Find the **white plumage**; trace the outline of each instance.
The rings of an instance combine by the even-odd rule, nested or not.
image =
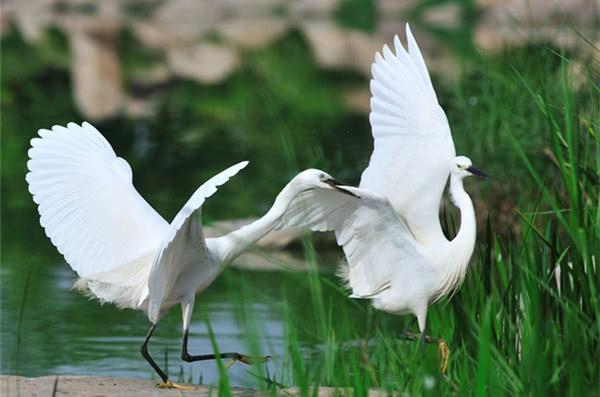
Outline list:
[[[372,67],[370,120],[374,142],[374,149],[368,166],[363,172],[359,188],[342,187],[358,196],[343,195],[336,191],[315,191],[303,193],[294,198],[279,227],[305,226],[318,231],[335,230],[337,243],[343,247],[346,259],[340,271],[352,292],[351,297],[372,299],[375,308],[395,314],[413,313],[417,318],[422,334],[425,330],[427,306],[448,294],[462,283],[475,244],[476,224],[472,202],[463,188],[463,179],[472,174],[484,176],[482,172],[473,167],[469,159],[463,156],[455,157],[455,150],[446,116],[439,105],[424,60],[407,24],[408,53],[396,35],[394,39],[395,55],[386,44],[381,54],[377,53]],[[461,229],[451,242],[444,236],[439,219],[440,201],[449,176],[451,197],[461,212]]]
[[[412,232],[423,242],[434,241],[442,236],[439,220],[439,205],[455,153],[449,125],[443,110],[439,105],[424,60],[407,24],[406,34],[408,41],[409,53],[404,49],[398,37],[394,38],[396,55],[385,44],[382,56],[377,52],[372,68],[371,90],[372,94],[370,119],[374,144],[374,148],[368,167],[364,170],[359,187],[387,196],[396,211],[401,213],[410,225]]]
[[[158,252],[151,267],[148,285],[148,294],[141,297],[140,304],[150,296],[148,312],[150,320],[154,322],[158,320],[161,306],[168,295],[179,276],[191,270],[196,273],[193,268],[200,262],[206,264],[214,262],[204,238],[200,216],[201,207],[205,200],[216,192],[218,187],[225,183],[242,169],[247,166],[248,162],[244,161],[233,166],[213,177],[198,188],[175,217],[163,238]],[[219,266],[213,269],[208,266],[203,277],[196,283],[200,285],[212,282],[213,277],[219,273]],[[207,273],[212,276],[206,277]]]
[[[240,162],[211,178],[197,189],[169,225],[139,194],[133,186],[131,168],[125,160],[117,156],[107,141],[91,124],[85,122],[80,126],[72,122],[65,127],[55,126],[50,130],[39,130],[39,138],[32,138],[26,179],[40,214],[40,221],[48,236],[80,278],[75,285],[81,291],[104,302],[113,303],[120,307],[144,310],[153,324],[142,348],[142,354],[163,380],[166,387],[173,387],[166,374],[157,366],[148,353],[146,346],[158,321],[173,305],[182,304],[184,339],[182,358],[192,361],[214,358],[214,355],[191,356],[187,352],[187,336],[196,294],[207,288],[219,274],[223,268],[249,246],[277,226],[293,198],[304,192],[339,189],[328,174],[318,170],[306,170],[296,176],[279,194],[268,213],[258,220],[222,237],[204,239],[200,217],[201,208],[206,199],[214,194],[218,188],[245,167],[249,162]],[[224,356],[247,361],[240,353],[223,353]]]
[[[50,130],[39,130],[39,138],[32,139],[29,154],[27,181],[34,200],[38,205],[40,221],[48,236],[74,270],[82,277],[111,270],[135,261],[156,249],[168,224],[139,194],[132,185],[132,170],[124,159],[117,157],[110,145],[94,127],[87,123],[81,125],[69,123],[67,127],[55,126]]]

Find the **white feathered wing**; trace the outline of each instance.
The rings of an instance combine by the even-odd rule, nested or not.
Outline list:
[[[334,190],[316,189],[305,192],[296,197],[289,205],[278,228],[294,226],[310,228],[315,231],[335,230],[338,244],[343,247],[348,267],[344,276],[352,292],[353,297],[370,298],[389,287],[394,276],[430,270],[431,266],[420,251],[420,246],[405,223],[394,210],[387,199],[366,190],[343,186],[342,188],[354,193],[356,197]]]
[[[425,245],[442,235],[439,219],[439,207],[444,188],[449,175],[450,164],[455,155],[455,150],[446,116],[439,104],[421,53],[407,23],[406,30],[409,52],[405,50],[398,37],[394,38],[395,54],[385,45],[381,54],[377,53],[372,67],[370,120],[374,142],[374,149],[368,166],[363,172],[359,186],[387,197],[394,209],[404,218],[419,241]]]
[[[81,126],[70,122],[67,127],[55,126],[50,130],[40,129],[38,133],[40,137],[32,139],[29,154],[27,181],[40,215],[40,222],[48,236],[71,267],[83,279],[134,263],[154,252],[169,224],[143,199],[133,186],[131,168],[125,160],[117,156],[108,141],[90,123],[84,122]]]
[[[172,221],[161,242],[160,247],[151,268],[148,283],[148,288],[140,299],[140,304],[149,297],[148,316],[151,322],[156,323],[160,317],[162,304],[169,295],[176,282],[178,277],[192,266],[204,266],[207,272],[212,270],[205,267],[212,265],[213,259],[208,257],[209,253],[206,246],[200,216],[201,208],[206,199],[214,194],[219,186],[225,183],[249,163],[245,161],[232,166],[211,178],[197,189]]]

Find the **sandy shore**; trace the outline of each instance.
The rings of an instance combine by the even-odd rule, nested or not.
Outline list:
[[[0,395],[7,397],[52,397],[56,396],[81,397],[85,396],[104,397],[112,396],[129,397],[180,396],[215,396],[219,394],[216,386],[194,385],[195,391],[183,391],[171,389],[160,389],[156,387],[156,382],[151,380],[104,377],[76,376],[61,375],[57,376],[48,376],[32,378],[8,375],[0,375]],[[327,387],[320,387],[317,395],[321,397],[329,396],[352,395],[352,390],[343,390]],[[234,396],[259,396],[263,394],[254,390],[242,388],[236,388],[232,390]],[[283,396],[300,396],[300,391],[296,388],[288,388],[286,389],[279,389],[277,394]],[[369,397],[385,396],[384,391],[370,390]]]

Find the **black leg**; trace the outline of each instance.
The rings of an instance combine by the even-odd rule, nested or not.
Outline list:
[[[187,362],[191,362],[209,360],[213,360],[218,357],[214,354],[192,355],[188,354],[188,330],[184,330],[183,341],[181,359]],[[227,352],[219,354],[221,358],[227,358],[242,362],[246,364],[252,364],[253,360],[249,356],[235,352]],[[259,361],[265,361],[271,357],[269,356],[258,358]]]
[[[407,328],[407,333],[410,332],[417,322],[417,317],[415,316],[416,317],[412,317]]]
[[[150,329],[143,344],[142,345],[140,350],[142,355],[145,359],[152,367],[159,376],[161,377],[162,381],[166,383],[168,381],[168,377],[156,363],[152,358],[148,352],[147,345],[157,325],[158,324],[153,324]]]
[[[407,340],[412,341],[418,341],[424,344],[437,344],[440,340],[440,339],[432,337],[429,336],[423,333],[419,334],[416,334],[411,331],[406,331],[405,333],[398,336],[399,339]]]
[[[448,345],[444,339],[427,336],[424,332],[420,334],[415,334],[411,331],[407,331],[404,335],[400,335],[399,338],[400,339],[412,341],[419,341],[419,342],[423,348],[427,344],[436,344],[438,347],[438,352],[440,360],[440,373],[445,374],[448,366],[450,351]]]

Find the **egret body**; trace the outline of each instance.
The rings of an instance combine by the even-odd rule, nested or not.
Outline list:
[[[359,188],[343,187],[357,196],[342,195],[336,191],[313,190],[301,194],[294,199],[281,224],[303,226],[319,231],[334,230],[338,244],[342,246],[346,257],[340,272],[352,293],[351,297],[370,299],[376,309],[395,314],[411,313],[416,316],[421,335],[424,336],[428,306],[458,288],[464,279],[468,264],[474,248],[476,233],[475,213],[471,199],[462,186],[464,178],[471,175],[486,176],[473,166],[467,157],[457,156],[446,116],[439,105],[424,60],[407,24],[408,51],[403,47],[397,35],[394,39],[395,55],[386,44],[381,54],[377,53],[372,67],[370,120],[374,142],[374,149],[368,166],[362,174]],[[449,177],[449,191],[452,202],[460,209],[461,225],[456,236],[450,241],[444,236],[439,217],[440,202]]]
[[[335,185],[331,176],[321,171],[312,169],[301,172],[280,192],[270,210],[259,220],[221,237],[205,239],[200,216],[202,205],[220,187],[249,163],[241,162],[212,177],[197,189],[169,224],[141,196],[133,186],[131,168],[125,159],[117,157],[107,140],[89,123],[84,122],[81,126],[70,122],[66,127],[54,126],[51,130],[39,129],[39,137],[32,139],[29,154],[27,181],[40,215],[40,222],[49,238],[79,277],[74,287],[103,302],[113,303],[119,307],[141,310],[146,313],[152,325],[140,352],[161,378],[163,387],[186,388],[172,383],[148,353],[147,344],[162,316],[174,305],[181,305],[183,318],[183,336],[182,359],[189,362],[214,359],[214,354],[192,355],[187,351],[188,333],[196,294],[206,289],[225,267],[249,246],[277,226],[289,204],[298,194],[311,189],[343,191]],[[221,353],[222,357],[249,363],[249,357],[238,353]]]

